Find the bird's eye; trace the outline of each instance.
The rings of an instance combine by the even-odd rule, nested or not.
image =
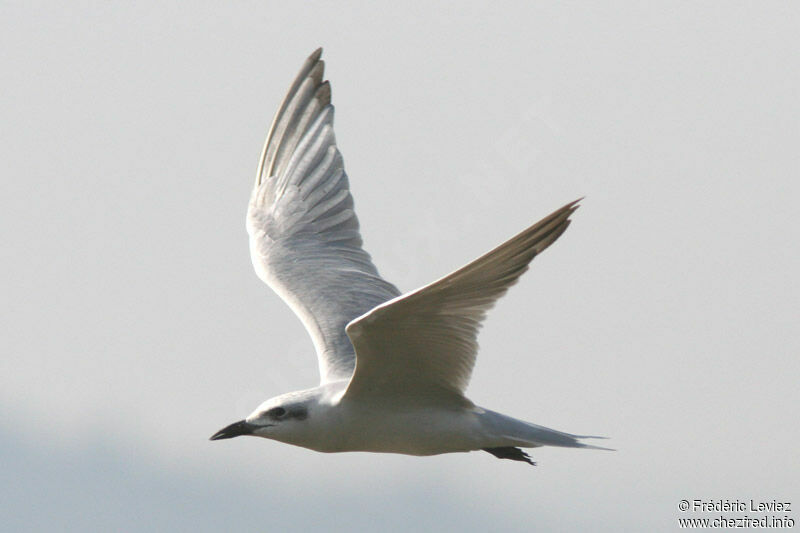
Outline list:
[[[279,418],[285,415],[286,414],[286,410],[284,408],[280,407],[276,407],[271,409],[270,409],[267,414],[272,418],[274,419]]]

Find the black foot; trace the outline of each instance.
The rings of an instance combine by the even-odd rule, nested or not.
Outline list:
[[[531,460],[528,454],[519,448],[513,447],[495,447],[493,448],[483,448],[483,450],[501,459],[508,459],[518,461],[522,461],[534,466],[537,464]]]

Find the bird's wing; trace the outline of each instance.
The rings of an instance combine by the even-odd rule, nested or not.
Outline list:
[[[351,378],[355,362],[353,348],[345,332],[346,324],[379,304],[399,295],[399,291],[380,277],[368,253],[364,251],[341,154],[337,148],[333,130],[333,109],[329,82],[322,82],[324,67],[320,48],[308,58],[294,81],[275,116],[264,146],[254,189],[249,206],[247,222],[252,260],[257,273],[295,312],[311,335],[318,357],[322,383]]]
[[[530,261],[556,240],[568,228],[570,215],[579,207],[576,201],[563,207],[493,250],[458,270],[426,286],[384,303],[348,324],[347,331],[357,353],[355,372],[343,398],[356,398],[376,401],[401,398],[440,402],[450,400],[460,403],[468,402],[462,395],[469,382],[478,349],[477,334],[486,313],[528,268]]]

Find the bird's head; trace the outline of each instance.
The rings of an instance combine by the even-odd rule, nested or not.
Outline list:
[[[210,440],[227,439],[244,435],[257,436],[282,441],[291,441],[293,436],[304,432],[305,424],[315,403],[314,399],[306,397],[297,393],[290,393],[267,400],[245,419],[229,425],[220,430],[210,437]]]

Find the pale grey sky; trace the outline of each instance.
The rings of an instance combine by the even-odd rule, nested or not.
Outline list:
[[[217,8],[210,3],[63,4],[0,4],[0,111],[3,324],[0,371],[0,463],[11,466],[0,485],[0,516],[19,530],[188,530],[351,529],[380,525],[391,530],[531,530],[675,530],[680,499],[778,499],[800,504],[797,419],[800,337],[797,326],[800,219],[797,211],[800,71],[797,50],[800,7],[793,3],[624,3],[605,8],[594,3],[415,3],[402,7],[244,2]],[[536,469],[476,452],[427,458],[364,454],[325,455],[256,438],[209,443],[207,436],[275,394],[316,384],[314,349],[296,318],[251,270],[244,224],[246,204],[268,123],[304,57],[321,44],[337,110],[336,128],[367,247],[383,275],[408,291],[464,264],[566,202],[587,196],[567,233],[539,259],[490,315],[480,339],[482,348],[468,395],[482,405],[566,432],[607,435],[616,452],[535,449]]]

